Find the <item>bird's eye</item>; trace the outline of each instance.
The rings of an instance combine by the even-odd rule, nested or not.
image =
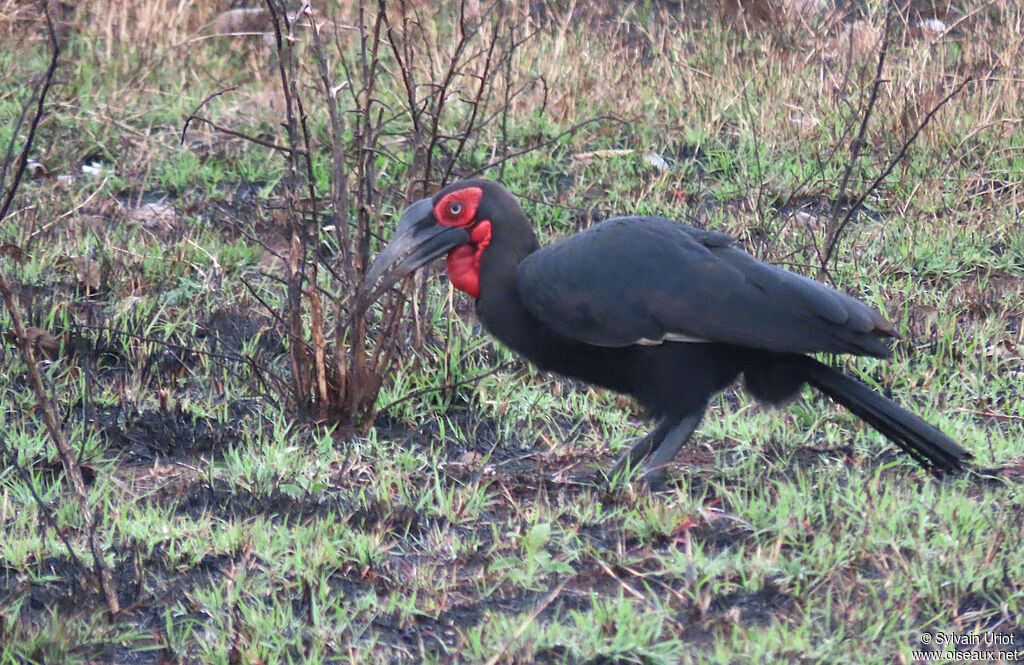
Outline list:
[[[448,206],[448,213],[454,217],[457,217],[463,213],[464,207],[462,203],[455,201],[457,202],[451,202]]]

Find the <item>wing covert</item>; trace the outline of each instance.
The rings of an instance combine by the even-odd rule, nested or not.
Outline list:
[[[890,324],[872,308],[827,286],[756,259],[732,245],[731,236],[698,230],[662,217],[625,217],[611,219],[532,253],[517,266],[516,278],[518,293],[527,310],[561,335],[599,346],[624,346],[670,339],[703,340],[792,353],[836,352],[883,356],[890,352],[880,337],[893,334]]]

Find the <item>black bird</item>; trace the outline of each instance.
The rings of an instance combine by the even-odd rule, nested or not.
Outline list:
[[[958,470],[972,455],[939,430],[858,381],[806,355],[821,352],[887,357],[892,353],[884,339],[898,336],[884,316],[865,304],[817,282],[760,261],[734,246],[729,235],[699,230],[662,217],[615,217],[541,249],[530,223],[513,196],[498,183],[485,180],[459,181],[410,206],[400,219],[396,234],[365,275],[364,296],[370,299],[434,258],[447,253],[448,275],[454,286],[475,298],[478,318],[489,333],[542,368],[634,396],[658,422],[656,428],[620,459],[612,473],[646,460],[648,474],[667,465],[699,424],[711,396],[731,384],[742,372],[747,389],[760,401],[782,405],[795,397],[806,382],[830,396],[901,447],[923,466],[945,471]]]

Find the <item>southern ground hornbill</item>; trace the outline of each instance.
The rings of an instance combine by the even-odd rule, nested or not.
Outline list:
[[[448,275],[454,286],[475,298],[477,315],[489,333],[542,368],[634,396],[658,422],[654,430],[633,446],[612,471],[645,463],[648,473],[667,466],[700,422],[710,397],[744,374],[746,388],[760,401],[781,405],[795,397],[806,382],[852,411],[924,465],[945,471],[957,470],[971,455],[938,429],[854,379],[806,355],[821,352],[887,357],[891,352],[884,339],[897,336],[891,324],[871,307],[817,282],[757,260],[735,246],[729,235],[702,231],[665,218],[631,216],[610,219],[541,249],[530,223],[513,196],[499,184],[485,180],[458,181],[409,207],[400,219],[396,235],[377,258],[366,275],[364,294],[372,298],[432,259],[447,252]]]

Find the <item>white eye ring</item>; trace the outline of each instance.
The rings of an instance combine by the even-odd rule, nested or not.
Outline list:
[[[464,207],[462,203],[457,201],[449,204],[448,209],[449,214],[456,217],[462,214]]]

